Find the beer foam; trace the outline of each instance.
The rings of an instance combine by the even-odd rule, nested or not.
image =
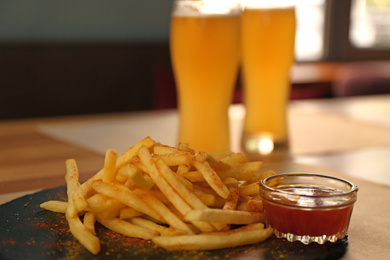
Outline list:
[[[264,0],[260,1],[256,0],[241,0],[242,4],[245,9],[272,9],[276,8],[285,9],[289,9],[294,7],[294,0],[277,0],[279,1],[271,0]]]
[[[222,0],[221,2],[217,1],[210,1],[205,0],[201,1],[176,1],[172,14],[172,16],[211,16],[228,15],[232,15],[232,16],[240,14],[241,9],[239,5],[235,4],[236,2],[228,0]]]

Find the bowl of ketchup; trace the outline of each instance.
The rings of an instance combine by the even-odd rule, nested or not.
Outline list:
[[[356,201],[358,189],[354,184],[346,180],[334,177],[317,174],[305,173],[286,173],[271,176],[264,179],[259,183],[260,187],[260,196],[262,197],[267,226],[271,226],[274,230],[274,234],[279,238],[284,238],[291,242],[295,241],[299,241],[305,244],[315,242],[322,244],[328,241],[335,242],[339,239],[344,238],[347,232],[354,205]]]

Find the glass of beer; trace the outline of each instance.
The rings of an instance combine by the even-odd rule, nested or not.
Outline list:
[[[290,90],[290,69],[294,61],[294,51],[296,20],[294,7],[291,1],[284,1],[250,0],[243,3],[241,36],[242,42],[242,63],[243,97],[246,113],[243,130],[242,141],[242,150],[250,156],[265,158],[288,157],[289,145],[287,117],[287,108]]]
[[[191,148],[208,152],[230,151],[230,143],[228,109],[231,102],[239,64],[240,40],[240,16],[241,10],[238,1],[226,0],[178,0],[174,2],[170,28],[170,44],[171,58],[178,96],[179,118],[179,132],[178,141],[182,143],[188,143]]]

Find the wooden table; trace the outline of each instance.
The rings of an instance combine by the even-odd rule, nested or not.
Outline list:
[[[265,162],[264,169],[271,168],[278,172],[317,172],[346,178],[359,186],[358,200],[352,218],[349,233],[349,249],[344,259],[386,259],[390,254],[390,163],[390,95],[380,95],[340,99],[295,101],[290,104],[289,111],[291,143],[293,157],[291,161],[272,163]],[[80,169],[82,182],[102,168],[105,148],[117,148],[119,152],[148,135],[160,142],[174,145],[178,121],[177,110],[160,111],[130,113],[8,121],[0,122],[0,204],[32,191],[53,187],[65,184],[64,177],[65,172],[64,161],[69,158],[75,158]],[[239,150],[239,139],[244,111],[242,105],[235,105],[230,109],[232,144],[232,150]]]

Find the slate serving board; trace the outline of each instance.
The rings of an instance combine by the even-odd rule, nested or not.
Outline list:
[[[156,247],[152,242],[134,238],[129,238],[106,229],[98,224],[96,230],[101,242],[101,252],[95,256],[88,252],[70,233],[67,222],[63,214],[50,212],[42,209],[38,206],[43,202],[51,199],[66,200],[66,187],[62,186],[42,191],[16,199],[0,206],[0,259],[85,259],[195,259],[246,259],[340,259],[348,249],[348,239],[344,238],[335,243],[327,243],[323,245],[314,244],[304,245],[299,242],[292,243],[282,239],[278,239],[273,236],[264,242],[259,244],[219,250],[172,252]]]

